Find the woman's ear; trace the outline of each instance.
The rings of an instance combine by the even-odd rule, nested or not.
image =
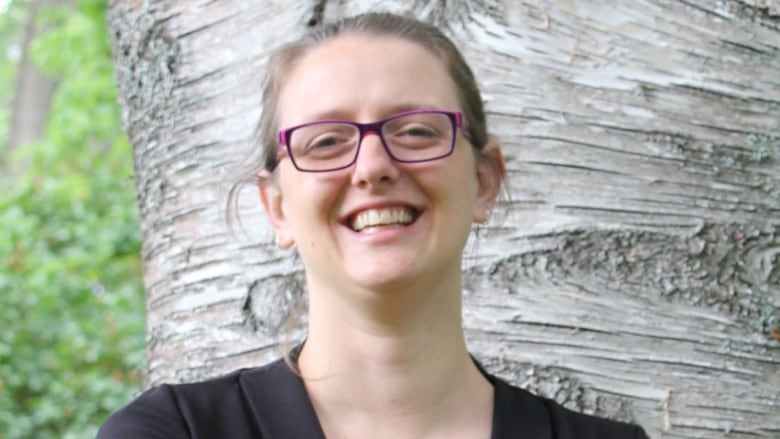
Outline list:
[[[290,248],[294,244],[294,240],[290,226],[285,214],[283,194],[270,171],[263,170],[258,173],[257,178],[259,193],[264,209],[274,231],[276,244],[279,248],[286,249]]]
[[[474,209],[473,221],[480,223],[488,222],[491,215],[503,182],[505,177],[505,165],[504,158],[499,145],[493,138],[477,153],[477,163],[476,167],[478,187],[477,198]]]

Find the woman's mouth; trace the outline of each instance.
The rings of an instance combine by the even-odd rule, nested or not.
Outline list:
[[[363,210],[348,218],[347,225],[354,231],[362,233],[373,233],[385,229],[402,227],[411,224],[416,219],[419,214],[415,209],[407,207],[392,207],[394,208],[373,209]]]

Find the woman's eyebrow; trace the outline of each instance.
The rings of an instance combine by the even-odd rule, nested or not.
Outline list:
[[[408,111],[432,109],[438,110],[444,108],[440,105],[437,105],[419,102],[415,103],[409,102],[382,107],[376,112],[377,116],[377,120],[400,113]],[[306,119],[307,121],[328,120],[339,120],[352,121],[355,117],[353,111],[342,109],[332,109],[314,113]]]

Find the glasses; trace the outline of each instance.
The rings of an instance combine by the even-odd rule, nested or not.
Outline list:
[[[321,120],[300,125],[280,131],[277,153],[280,158],[286,153],[300,172],[323,172],[340,170],[351,166],[357,159],[362,140],[367,134],[378,134],[386,151],[393,160],[404,163],[417,163],[441,159],[451,154],[454,148],[457,127],[463,128],[462,113],[436,110],[416,110],[400,113],[376,122],[364,124],[338,120]]]

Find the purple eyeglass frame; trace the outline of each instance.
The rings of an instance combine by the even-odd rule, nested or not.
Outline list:
[[[357,160],[363,140],[367,134],[376,134],[380,139],[385,150],[393,160],[402,163],[416,163],[432,161],[444,158],[452,154],[456,141],[457,129],[462,128],[464,136],[469,137],[461,112],[432,109],[421,109],[402,112],[381,120],[369,123],[359,123],[351,121],[335,119],[326,119],[309,122],[280,130],[276,152],[278,161],[285,156],[289,157],[297,170],[303,172],[330,172],[345,169],[353,165]],[[323,123],[337,123],[355,126],[359,133],[358,144],[353,158],[348,164],[334,168],[313,170],[301,168],[296,161],[287,140],[291,138],[292,133],[298,129]],[[397,158],[389,148],[382,133],[382,129],[385,124],[398,118],[415,114],[440,114],[448,116],[451,122],[452,132],[452,143],[446,153],[430,158],[415,160],[406,160]]]

